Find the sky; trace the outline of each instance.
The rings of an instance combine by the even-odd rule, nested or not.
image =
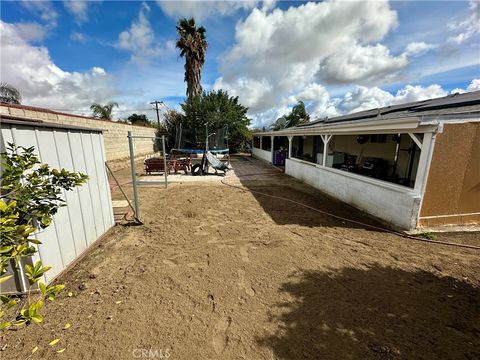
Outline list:
[[[205,27],[208,44],[206,61],[202,74],[202,86],[205,91],[223,89],[250,109],[248,113],[254,128],[268,126],[280,116],[288,112],[297,101],[304,101],[312,118],[328,117],[394,104],[442,96],[457,92],[480,90],[480,1],[328,1],[318,2],[252,1],[1,1],[0,79],[20,89],[24,104],[79,114],[90,114],[89,107],[93,102],[117,101],[116,117],[125,118],[134,113],[144,113],[153,119],[155,115],[149,103],[154,100],[162,101],[170,108],[178,109],[185,98],[184,62],[175,46],[177,36],[175,26],[180,17],[194,17],[197,23]]]

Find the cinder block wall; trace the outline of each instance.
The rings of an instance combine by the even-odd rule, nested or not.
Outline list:
[[[151,137],[155,136],[155,129],[150,127],[130,125],[111,121],[101,120],[90,117],[81,116],[57,112],[45,109],[19,105],[0,104],[0,114],[21,120],[21,119],[46,122],[76,126],[88,128],[103,129],[106,154],[107,161],[111,161],[125,159],[129,158],[129,149],[127,135],[128,131],[132,131],[133,135]],[[150,154],[154,152],[154,143],[153,139],[135,139],[135,156]]]

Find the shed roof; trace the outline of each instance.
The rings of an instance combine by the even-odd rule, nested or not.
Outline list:
[[[11,116],[2,114],[0,117],[2,124],[8,124],[22,126],[42,127],[46,128],[61,129],[65,129],[85,131],[92,132],[104,132],[104,129],[96,128],[83,127],[70,125],[61,124],[46,122],[39,120],[26,120],[22,118],[18,118]]]

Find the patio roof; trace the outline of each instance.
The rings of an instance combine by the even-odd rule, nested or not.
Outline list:
[[[480,118],[480,91],[473,92],[461,94],[454,94],[444,97],[378,108],[330,118],[323,118],[292,128],[285,129],[278,131],[269,131],[254,133],[254,135],[270,135],[285,136],[291,134],[309,133],[317,131],[326,132],[337,130],[343,131],[367,129],[374,130],[379,130],[383,129],[388,130],[396,127],[401,128],[416,129],[420,124],[432,125],[432,121],[451,118],[460,119]]]

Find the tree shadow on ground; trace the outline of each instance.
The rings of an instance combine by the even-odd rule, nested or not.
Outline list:
[[[450,277],[439,277],[424,271],[412,272],[386,267],[375,266],[365,270],[348,268],[338,271],[308,271],[286,283],[279,289],[283,297],[291,300],[279,303],[269,311],[271,320],[281,325],[273,335],[257,339],[259,345],[271,348],[278,359],[286,359],[419,359],[480,359],[480,289],[469,284]]]
[[[260,194],[261,193],[288,199],[340,217],[384,228],[385,226],[371,216],[300,181],[282,173],[273,167],[258,160],[243,156],[234,156],[232,160],[232,165],[242,185],[252,193],[258,203],[277,225],[286,225],[290,224],[311,227],[323,227],[367,228],[361,225],[346,221],[324,214],[315,211],[289,201]]]

